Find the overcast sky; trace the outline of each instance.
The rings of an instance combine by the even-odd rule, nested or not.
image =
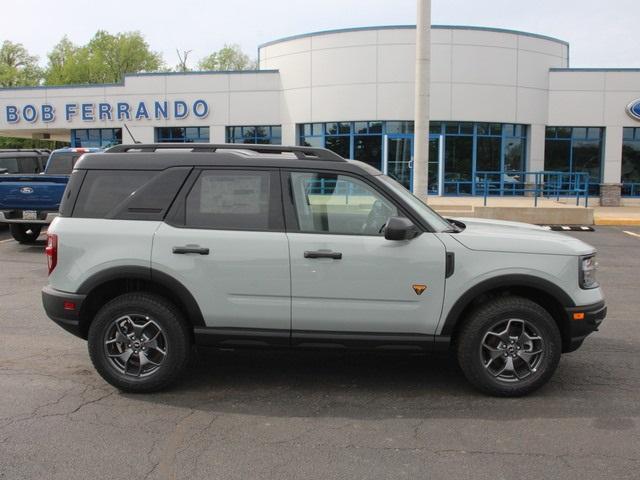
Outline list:
[[[167,64],[173,67],[177,62],[176,49],[193,51],[189,57],[193,62],[228,43],[237,43],[254,58],[258,44],[282,37],[321,30],[350,27],[415,23],[415,0],[228,0],[73,0],[4,0],[0,20],[0,40],[7,39],[22,43],[44,63],[48,51],[65,33],[76,43],[85,43],[99,28],[111,32],[140,30],[155,51],[161,51]],[[571,44],[571,67],[640,67],[640,0],[432,0],[432,23],[500,27],[532,32],[558,37]]]

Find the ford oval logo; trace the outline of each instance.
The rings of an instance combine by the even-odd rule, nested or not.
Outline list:
[[[21,187],[19,191],[24,194],[29,194],[33,193],[33,188],[26,186],[25,187]]]
[[[636,99],[627,106],[626,109],[627,113],[633,118],[637,120],[640,120],[640,99]]]

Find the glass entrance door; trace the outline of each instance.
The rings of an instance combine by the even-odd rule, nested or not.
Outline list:
[[[412,191],[412,176],[411,172],[413,165],[413,135],[387,135],[386,142],[384,168],[384,173],[393,178],[408,189]]]
[[[386,135],[383,169],[383,172],[396,180],[407,188],[413,191],[413,177],[412,173],[413,165],[413,135]],[[442,135],[430,135],[429,140],[428,194],[442,195],[443,177],[443,171],[442,156],[443,148]]]

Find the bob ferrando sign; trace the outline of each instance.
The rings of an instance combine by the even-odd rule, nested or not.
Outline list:
[[[131,102],[125,101],[90,103],[70,102],[63,105],[62,112],[58,112],[56,107],[50,103],[17,105],[13,104],[6,105],[4,111],[4,118],[6,122],[11,124],[40,122],[53,123],[60,115],[68,122],[79,120],[83,122],[104,121],[172,120],[181,120],[194,116],[199,119],[205,119],[209,114],[209,105],[205,100],[199,99],[191,103],[180,100],[169,101],[165,100]]]

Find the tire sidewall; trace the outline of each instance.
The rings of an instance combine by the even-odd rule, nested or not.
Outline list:
[[[40,235],[42,229],[42,225],[25,224],[18,223],[14,224],[10,224],[10,232],[13,238],[20,243],[34,243]],[[27,233],[28,229],[32,231],[32,233]]]
[[[537,389],[547,382],[554,372],[559,362],[562,346],[560,333],[554,320],[542,307],[526,299],[513,299],[499,302],[477,310],[464,330],[459,347],[459,359],[466,376],[475,386],[488,393],[501,396],[519,396],[527,394]],[[543,340],[543,357],[535,372],[522,380],[511,382],[502,381],[496,378],[484,367],[481,354],[482,342],[486,333],[496,325],[510,319],[519,319],[527,321],[536,329]]]
[[[188,360],[190,349],[190,340],[183,321],[175,308],[159,296],[144,294],[127,294],[116,298],[101,308],[90,325],[88,339],[88,348],[91,359],[96,369],[103,378],[111,384],[124,391],[139,392],[153,391],[163,388],[175,380],[184,368]],[[167,345],[166,349],[167,353],[160,367],[151,375],[144,377],[137,377],[121,373],[108,359],[104,341],[108,330],[116,319],[131,314],[147,316],[154,320],[162,329]]]

